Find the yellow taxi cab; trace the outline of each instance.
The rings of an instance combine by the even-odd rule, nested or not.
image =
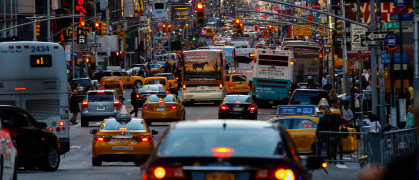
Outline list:
[[[307,153],[311,154],[315,153],[316,144],[316,132],[317,126],[319,122],[319,118],[316,110],[316,106],[312,105],[279,105],[277,112],[277,117],[268,120],[268,122],[275,123],[279,123],[283,125],[287,130],[294,142],[297,148],[298,153]],[[356,151],[358,148],[358,143],[356,135],[351,134],[346,137],[341,136],[342,144],[342,148],[344,153],[350,153]],[[347,128],[349,132],[356,132],[356,128]]]
[[[122,79],[120,77],[116,76],[103,76],[101,80],[101,84],[103,89],[108,89],[115,90],[117,92],[119,99],[124,99],[123,92],[123,86]]]
[[[227,90],[227,94],[248,94],[250,91],[250,87],[249,82],[245,74],[226,74],[226,78],[225,85]]]
[[[166,77],[167,79],[168,85],[169,83],[169,88],[170,92],[175,94],[178,89],[178,82],[176,78],[173,73],[159,73],[155,75],[158,77]]]
[[[173,94],[164,94],[162,95],[153,95],[149,96],[143,106],[142,111],[142,117],[149,126],[154,122],[165,122],[185,120],[186,113],[184,107],[181,103],[177,96]]]
[[[108,72],[105,71],[104,74],[106,76],[119,76],[121,79],[124,87],[125,86],[131,86],[135,85],[138,87],[142,86],[144,83],[144,78],[140,76],[133,76],[127,72],[125,71],[112,70],[114,71]]]
[[[213,37],[215,35],[216,31],[214,27],[207,27],[205,31],[206,31],[206,32],[205,36],[208,37]]]
[[[105,118],[98,129],[91,130],[90,133],[94,135],[92,143],[92,166],[101,166],[103,161],[134,161],[138,165],[144,162],[153,151],[154,149],[154,140],[153,135],[157,134],[158,132],[154,130],[150,130],[143,119],[137,117],[133,119],[124,105],[120,110],[116,117]]]
[[[170,85],[166,77],[148,77],[144,79],[144,85],[155,84],[160,84],[164,86],[167,92],[168,91],[170,90]]]
[[[326,108],[330,108],[330,109],[332,113],[332,114],[336,114],[341,116],[343,115],[341,110],[333,107],[330,107],[326,98],[321,98],[323,99],[320,99],[319,103],[316,108],[317,115],[318,114],[323,114],[323,113]]]

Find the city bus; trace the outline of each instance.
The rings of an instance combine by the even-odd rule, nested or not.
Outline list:
[[[273,49],[265,48],[259,49],[259,48],[255,50],[255,55],[253,69],[253,75],[252,96],[255,102],[261,107],[265,107],[280,104],[287,103],[289,99],[290,95],[291,86],[293,81],[293,57],[291,51],[277,51]]]
[[[25,41],[17,41],[15,42],[0,42],[0,105],[10,105],[20,107],[26,110],[39,122],[43,122],[47,124],[47,128],[58,136],[60,141],[60,154],[68,152],[70,147],[69,124],[69,109],[68,94],[69,92],[67,74],[66,61],[64,50],[60,44],[47,42]]]
[[[226,90],[224,86],[225,80],[225,64],[223,52],[222,50],[215,50],[199,49],[201,50],[184,51],[184,61],[182,69],[182,101],[185,105],[192,104],[195,102],[205,102],[212,101],[217,105],[221,103],[225,96]]]

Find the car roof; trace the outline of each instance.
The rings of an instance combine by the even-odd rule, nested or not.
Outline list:
[[[153,77],[149,77],[145,78],[145,80],[150,79],[168,79],[166,77],[162,77],[157,76]]]
[[[262,130],[268,128],[273,128],[276,126],[275,124],[262,121],[258,121],[236,120],[222,120],[216,119],[218,120],[202,120],[180,121],[172,124],[171,127],[173,129],[181,129],[179,130],[186,129],[238,129],[249,129]]]
[[[149,87],[155,86],[159,87],[163,87],[163,85],[161,84],[148,84],[141,87],[142,88],[150,86]]]
[[[105,89],[101,90],[90,90],[86,92],[88,93],[101,91],[106,92],[110,92],[117,93],[115,92],[117,91],[108,89]]]
[[[79,80],[89,80],[91,79],[86,77],[84,78],[76,78],[72,79],[72,81]]]
[[[173,73],[160,73],[156,74],[157,76],[162,75],[173,75]]]
[[[234,94],[229,94],[231,95],[228,95],[225,97],[230,96],[234,96],[245,97],[249,97],[252,95],[248,95]]]

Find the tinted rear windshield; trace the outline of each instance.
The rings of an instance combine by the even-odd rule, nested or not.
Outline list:
[[[91,84],[89,80],[85,79],[83,80],[75,80],[71,82],[71,87],[73,88],[77,88],[77,86],[83,87],[87,87],[92,85]]]
[[[114,95],[115,97],[114,93],[110,92],[99,93],[95,92],[90,92],[88,95],[88,102],[103,101],[114,101]]]
[[[174,78],[174,76],[172,75],[156,75],[162,77],[166,77],[168,81],[169,80],[173,80]]]
[[[147,80],[146,80],[145,84],[160,84],[165,85],[166,83],[164,79],[149,79]]]
[[[227,96],[226,99],[226,103],[250,103],[251,98],[249,97],[251,96]]]
[[[253,130],[245,129],[231,129],[225,130],[221,129],[200,129],[194,130],[190,129],[186,130],[171,130],[158,150],[162,156],[166,156],[183,157],[187,156],[198,157],[212,157],[216,155],[218,148],[226,148],[231,152],[227,154],[233,157],[269,157],[282,156],[285,154],[284,147],[278,131],[271,128]]]
[[[247,81],[247,78],[245,76],[239,75],[235,75],[237,76],[232,76],[232,81],[234,82],[239,81],[237,82],[242,82]]]
[[[143,87],[138,90],[139,93],[146,93],[153,92],[157,92],[159,91],[159,87],[155,86],[146,86],[148,87]]]
[[[121,128],[125,130],[125,127],[127,131],[140,130],[145,130],[144,124],[140,120],[122,121],[110,120],[106,120],[103,124],[101,128],[101,130],[114,130],[119,131]]]
[[[104,85],[103,83],[103,88],[106,89],[118,89],[123,87],[118,83],[105,83]]]
[[[161,98],[163,102],[174,102],[174,97],[172,95],[168,95],[163,98],[162,96]],[[159,102],[160,98],[160,97],[153,95],[155,96],[150,96],[148,103],[149,102],[153,102],[151,103]]]
[[[319,102],[321,98],[325,98],[328,99],[328,96],[326,92],[318,91],[296,91],[293,97],[292,102],[293,104],[310,105],[318,105]]]

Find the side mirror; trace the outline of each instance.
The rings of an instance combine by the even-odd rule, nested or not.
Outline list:
[[[307,160],[307,164],[306,166],[309,170],[313,170],[317,169],[326,168],[327,166],[327,165],[321,157],[315,156],[309,156]]]
[[[38,122],[37,125],[37,127],[42,128],[46,128],[47,126],[47,124],[43,122]]]
[[[158,133],[158,131],[154,130],[152,130],[152,135],[157,135]]]
[[[94,130],[90,130],[90,134],[96,134],[97,133],[97,129],[92,129]]]

